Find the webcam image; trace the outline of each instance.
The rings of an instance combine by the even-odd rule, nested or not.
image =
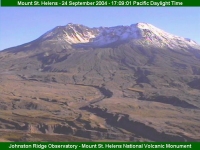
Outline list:
[[[191,142],[200,141],[200,12],[199,8],[181,7],[183,8],[138,7],[40,7],[0,7],[0,22],[0,142],[14,141],[33,142],[45,141],[62,142],[71,141],[76,142],[80,141],[105,142],[125,141],[142,142]],[[63,148],[77,149],[76,145],[71,145]],[[81,148],[97,148],[85,145]],[[115,145],[115,148],[124,148],[120,146]],[[106,148],[113,148],[110,144]],[[51,148],[57,148],[54,144]],[[126,144],[125,148],[131,148]]]

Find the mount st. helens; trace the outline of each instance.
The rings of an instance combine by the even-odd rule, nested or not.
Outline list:
[[[132,41],[136,42],[135,44],[150,46],[149,45],[160,47],[163,48],[163,47],[167,47],[172,49],[176,48],[180,49],[189,48],[200,48],[198,44],[192,40],[170,34],[150,24],[145,23],[141,23],[133,24],[129,26],[102,27],[96,28],[90,28],[82,25],[69,23],[65,26],[58,26],[55,28],[49,31],[43,35],[39,38],[36,40],[45,41],[58,42],[63,43],[63,47],[65,45],[76,45],[81,44],[82,48],[83,46],[92,47],[103,47],[107,46],[111,44],[115,44],[132,40]],[[25,45],[25,47],[30,46],[32,45],[27,44],[29,45]]]
[[[155,45],[159,47],[179,48],[200,47],[195,42],[189,39],[176,36],[173,35],[159,29],[150,24],[142,23],[138,23],[128,26],[104,27],[98,28],[89,28],[81,25],[77,25],[69,24],[66,26],[62,27],[58,27],[54,30],[50,31],[42,36],[43,39],[51,38],[56,36],[59,40],[65,40],[67,43],[72,44],[84,43],[88,43],[88,46],[95,46],[93,47],[105,46],[109,44],[116,43],[124,41],[132,40],[133,39],[139,42],[139,44],[146,45]],[[59,34],[59,36],[57,35],[55,34]]]
[[[150,24],[144,23],[139,23],[125,26],[90,28],[82,25],[69,23],[65,26],[58,26],[44,34],[34,41],[18,46],[6,49],[0,52],[0,131],[1,133],[0,140],[21,141],[53,141],[72,140],[76,141],[83,140],[109,140],[144,141],[200,141],[200,109],[200,46],[192,40],[170,34]]]

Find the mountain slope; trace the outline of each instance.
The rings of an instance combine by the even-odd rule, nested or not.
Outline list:
[[[187,39],[170,34],[149,24],[143,23],[139,23],[128,26],[90,28],[82,25],[74,24],[69,24],[65,26],[59,26],[49,31],[34,41],[15,47],[0,52],[0,87],[1,91],[0,102],[0,128],[3,130],[8,129],[12,132],[13,129],[27,132],[31,134],[36,133],[48,133],[68,134],[93,140],[108,139],[134,141],[196,141],[200,140],[199,130],[200,98],[199,92],[200,78],[200,46],[192,40]]]

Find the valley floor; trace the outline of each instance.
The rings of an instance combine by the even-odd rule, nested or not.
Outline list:
[[[0,81],[0,88],[1,92],[0,101],[0,141],[113,141],[196,141],[200,141],[200,118],[200,109],[194,106],[179,102],[180,106],[176,106],[175,104],[168,102],[161,102],[157,100],[149,100],[134,98],[134,96],[142,95],[144,91],[138,88],[132,88],[120,90],[115,88],[111,89],[102,86],[96,86],[76,84],[66,84],[54,81],[45,81],[41,79],[24,77],[23,76],[10,73],[5,74],[1,74]]]

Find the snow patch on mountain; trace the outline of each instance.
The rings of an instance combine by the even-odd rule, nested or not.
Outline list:
[[[81,33],[77,31],[75,27],[74,26],[70,24],[68,28],[73,30],[74,31],[70,34],[72,35],[67,34],[69,33],[64,30],[63,29],[64,34],[65,32],[64,39],[71,44],[78,43],[86,43],[91,42],[89,41],[93,38],[95,38],[95,34],[89,31],[88,32],[86,28],[86,31]]]

